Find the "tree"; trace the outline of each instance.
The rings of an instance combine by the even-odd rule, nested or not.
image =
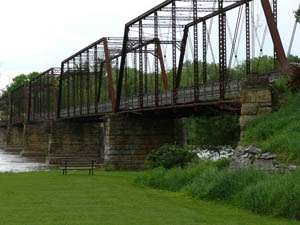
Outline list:
[[[299,24],[300,22],[300,7],[295,13],[296,20]]]
[[[7,85],[7,90],[9,91],[13,91],[24,85],[27,85],[30,81],[31,80],[38,76],[40,74],[37,72],[31,72],[33,73],[25,74],[21,74],[17,76],[14,78],[12,83],[8,86]]]

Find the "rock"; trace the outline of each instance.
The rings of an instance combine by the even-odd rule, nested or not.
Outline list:
[[[262,153],[262,150],[253,145],[249,146],[238,146],[236,149],[231,162],[230,168],[234,169],[238,169],[250,167],[254,167],[260,169],[269,173],[276,172],[282,172],[282,173],[295,171],[297,168],[297,166],[280,164],[276,161],[278,155],[270,153],[266,152],[267,153]]]
[[[261,155],[259,158],[261,159],[268,160],[276,159],[277,157],[277,155],[275,154],[268,153],[264,153],[262,154]]]
[[[253,155],[257,155],[261,153],[261,152],[263,152],[254,145],[250,145],[252,146],[248,146],[245,150],[245,152],[247,152]]]

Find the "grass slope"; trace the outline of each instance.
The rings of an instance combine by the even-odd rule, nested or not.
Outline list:
[[[94,177],[88,176],[85,172],[80,172],[66,176],[62,176],[59,171],[23,174],[0,174],[0,223],[7,225],[103,225],[180,225],[283,225],[295,225],[300,223],[257,216],[244,211],[226,206],[189,199],[184,194],[149,189],[134,186],[133,181],[138,173],[128,172],[106,172],[98,171]]]
[[[287,162],[294,162],[300,165],[300,94],[298,94],[289,96],[287,101],[281,108],[278,112],[268,114],[257,119],[249,124],[246,131],[245,136],[244,144],[249,144],[254,143],[262,148],[267,151],[277,153],[281,160]]]

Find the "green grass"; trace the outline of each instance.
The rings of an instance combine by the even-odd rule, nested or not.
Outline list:
[[[133,181],[139,173],[131,172],[106,172],[98,171],[94,177],[89,176],[83,172],[75,172],[67,176],[62,176],[60,172],[56,171],[44,172],[24,174],[0,174],[0,224],[7,225],[121,225],[194,225],[296,225],[300,223],[290,221],[258,216],[239,209],[214,203],[193,200],[180,193],[173,193],[165,191],[154,190],[135,186]]]
[[[280,160],[286,162],[290,162],[295,163],[300,165],[300,93],[293,95],[289,96],[287,101],[281,108],[278,112],[268,114],[257,119],[249,124],[246,130],[245,135],[245,140],[243,140],[244,144],[250,144],[255,143],[264,150],[269,152],[273,152],[278,154]]]
[[[192,164],[184,169],[179,168],[175,168],[168,170],[161,168],[145,171],[138,176],[135,181],[138,184],[156,189],[172,191],[184,193],[196,199],[209,201],[220,202],[227,204],[244,208],[258,214],[289,218],[289,219],[300,220],[300,170],[290,174],[276,174],[268,175],[261,171],[252,168],[237,170],[229,170],[228,168],[220,167],[220,163],[205,161]]]

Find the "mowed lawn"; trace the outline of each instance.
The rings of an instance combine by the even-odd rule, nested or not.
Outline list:
[[[0,174],[0,224],[3,225],[195,225],[285,225],[300,224],[296,222],[272,218],[258,216],[245,211],[224,205],[194,200],[189,198],[182,194],[154,190],[146,188],[137,187],[133,182],[134,178],[139,173],[131,172],[111,172],[97,171],[95,176],[89,176],[84,172],[75,172],[65,176],[61,175],[60,171],[52,171],[50,172],[43,172],[23,174]]]

